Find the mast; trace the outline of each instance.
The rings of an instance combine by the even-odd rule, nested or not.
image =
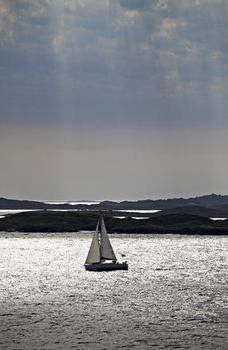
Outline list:
[[[109,239],[105,225],[103,218],[102,216],[98,221],[96,228],[88,254],[86,260],[86,264],[100,263],[105,260],[109,260],[116,261],[117,259],[114,252]]]

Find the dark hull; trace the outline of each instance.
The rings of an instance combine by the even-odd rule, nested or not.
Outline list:
[[[128,270],[128,264],[126,263],[99,263],[95,264],[87,264],[85,265],[85,269],[88,271],[106,271],[123,270]]]

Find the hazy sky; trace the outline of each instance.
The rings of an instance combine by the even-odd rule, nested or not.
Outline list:
[[[228,0],[14,0],[0,0],[0,196],[15,198],[42,199],[130,199],[190,196],[212,193],[227,194],[228,164],[227,148],[228,144]]]

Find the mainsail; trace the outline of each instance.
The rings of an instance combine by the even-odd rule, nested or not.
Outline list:
[[[104,222],[103,217],[102,218],[98,220],[97,226],[93,238],[88,254],[86,261],[86,264],[100,263],[101,261],[106,260],[111,260],[115,261],[117,260],[114,252],[111,245],[106,229]],[[99,233],[99,226],[101,226],[100,229],[100,236]]]
[[[106,260],[114,260],[116,261],[117,259],[111,245],[106,229],[103,218],[102,216],[101,221],[101,231],[100,236],[101,254],[101,259]]]

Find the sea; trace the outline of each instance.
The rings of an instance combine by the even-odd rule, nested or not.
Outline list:
[[[75,349],[79,350],[158,349],[228,350],[228,236],[207,236],[161,235],[112,234],[110,240],[119,259],[129,261],[129,271],[97,272],[86,272],[83,265],[93,236],[89,232],[69,233],[7,233],[1,232],[0,240],[0,350],[62,350]]]

